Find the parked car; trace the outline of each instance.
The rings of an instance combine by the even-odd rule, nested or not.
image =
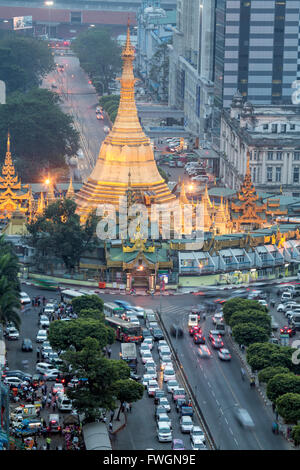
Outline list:
[[[18,330],[14,327],[10,327],[8,330],[6,337],[9,340],[18,340],[20,335]]]
[[[25,381],[20,378],[15,376],[6,376],[3,381],[5,385],[14,386],[18,387],[17,386],[22,384]]]
[[[47,331],[45,330],[39,330],[36,337],[36,342],[41,343],[46,340],[47,340]]]

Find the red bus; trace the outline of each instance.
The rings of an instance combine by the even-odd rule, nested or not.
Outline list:
[[[116,333],[116,339],[122,342],[133,342],[137,343],[142,341],[142,331],[141,326],[138,326],[114,316],[115,317],[105,317],[106,324],[114,329]]]

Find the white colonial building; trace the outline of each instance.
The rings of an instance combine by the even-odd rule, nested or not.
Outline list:
[[[273,193],[281,193],[292,196],[300,197],[300,107],[296,105],[253,105],[249,102],[244,103],[241,95],[238,91],[232,100],[231,109],[222,111],[220,143],[220,176],[224,184],[233,189],[239,189],[246,171],[247,153],[250,152],[250,167],[253,182],[258,190]]]

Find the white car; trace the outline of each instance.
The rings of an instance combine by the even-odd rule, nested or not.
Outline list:
[[[59,372],[52,364],[45,362],[40,362],[36,364],[36,371],[41,373],[42,374],[46,374],[50,372]]]
[[[143,318],[144,316],[144,314],[145,310],[141,307],[137,306],[133,306],[129,308],[135,313],[135,315],[139,318]]]
[[[191,417],[189,416],[184,416],[186,415],[182,416],[180,420],[180,424],[181,432],[184,433],[190,433],[193,427],[193,422]]]
[[[224,320],[223,313],[221,312],[217,312],[219,313],[215,313],[213,317],[212,316],[213,324],[215,324],[215,326],[218,322],[222,322]]]
[[[169,380],[167,383],[167,389],[168,393],[172,393],[173,390],[177,388],[179,388],[179,384],[178,384],[177,380]]]
[[[158,384],[156,380],[149,380],[147,385],[147,389],[148,395],[149,397],[153,397],[156,389],[157,391],[159,388]]]
[[[168,343],[164,340],[159,340],[158,343],[158,350],[159,352],[162,347],[166,347],[167,346],[168,348]]]
[[[11,327],[7,329],[7,339],[10,340],[18,340],[20,335],[19,336],[19,332],[15,327]]]
[[[145,365],[146,370],[147,368],[151,368],[156,369],[156,364],[153,359],[147,359]]]
[[[14,377],[10,376],[4,378],[3,382],[5,385],[9,385],[16,386],[16,387],[21,384],[25,383],[28,384],[18,377]]]
[[[153,339],[149,337],[145,338],[144,337],[143,343],[142,341],[141,346],[142,344],[146,344],[149,345],[149,349],[152,350],[153,346]]]
[[[157,379],[157,372],[155,368],[146,368],[145,375],[150,376],[151,376],[153,380]]]
[[[157,426],[157,433],[158,441],[161,442],[171,442],[172,440],[172,432],[170,427],[167,423],[163,422],[159,423],[158,421]]]
[[[40,326],[43,327],[49,327],[50,323],[49,318],[45,315],[41,315],[39,322]]]
[[[159,353],[160,357],[164,354],[166,354],[166,353],[170,355],[171,353],[169,346],[163,346],[159,349]]]
[[[162,371],[167,367],[173,367],[173,364],[171,359],[170,357],[168,358],[164,358],[162,359],[160,364],[160,368]]]
[[[47,381],[53,381],[58,377],[59,371],[57,370],[53,370],[51,371],[50,371],[44,374],[44,379]]]
[[[27,293],[25,292],[20,292],[20,301],[22,305],[26,305],[31,304],[31,300]]]
[[[154,380],[153,376],[150,374],[144,374],[142,379],[142,383],[145,388],[147,388],[148,384],[148,383],[150,380]]]
[[[277,312],[284,312],[286,307],[284,304],[280,303],[277,307]]]
[[[175,372],[173,368],[167,367],[164,370],[164,379],[163,377],[164,382],[168,382],[170,380],[175,380],[176,378]]]
[[[257,300],[257,302],[267,308],[268,308],[268,302],[267,304],[266,300],[262,299],[258,299],[260,300]]]
[[[36,337],[36,342],[41,343],[47,340],[47,331],[45,330],[39,330]]]
[[[140,355],[143,356],[143,354],[150,351],[151,353],[150,347],[148,343],[143,343],[145,342],[141,343],[140,350]]]
[[[166,397],[163,397],[159,398],[158,406],[159,404],[159,406],[163,406],[166,410],[166,412],[170,412],[171,410],[171,409],[168,399]]]
[[[200,442],[196,441],[191,441],[191,446],[192,450],[208,450],[206,446],[203,442],[199,441]]]
[[[161,413],[163,414],[159,414],[157,420],[158,423],[162,423],[163,422],[169,425],[172,430],[172,425],[171,420],[168,415],[167,413]]]
[[[200,426],[194,426],[191,428],[190,435],[191,441],[197,442],[201,441],[201,442],[205,443],[205,436],[203,431]]]
[[[52,315],[55,311],[54,307],[45,307],[44,312],[43,310],[43,314],[48,316],[48,317]]]
[[[130,323],[137,326],[140,326],[140,321],[138,319],[136,315],[127,315],[126,313],[126,316]]]
[[[146,351],[142,351],[142,361],[144,365],[147,361],[148,360],[153,360],[153,358],[150,350]]]

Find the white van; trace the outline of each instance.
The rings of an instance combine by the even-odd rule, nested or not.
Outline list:
[[[188,320],[188,326],[189,328],[194,326],[198,326],[198,315],[193,313],[191,313],[190,315],[189,313]]]
[[[292,292],[286,291],[282,293],[281,300],[283,302],[287,302],[291,300],[292,300],[293,296]]]
[[[47,374],[50,372],[59,372],[57,368],[55,368],[52,364],[40,362],[36,364],[36,371],[41,373],[42,374]]]
[[[57,398],[57,406],[59,411],[72,411],[72,402],[67,396],[63,394],[59,394]]]

